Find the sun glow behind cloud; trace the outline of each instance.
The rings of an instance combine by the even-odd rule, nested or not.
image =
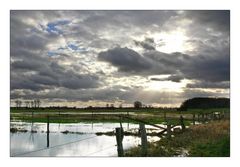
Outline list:
[[[158,91],[165,91],[178,92],[182,92],[184,87],[186,87],[187,83],[188,84],[192,82],[189,80],[188,80],[185,79],[180,82],[164,81],[152,81],[148,82],[144,85],[145,89],[145,90]]]
[[[183,52],[191,50],[191,46],[189,45],[187,45],[186,41],[189,39],[185,34],[183,30],[175,30],[177,31],[166,32],[155,34],[154,33],[153,37],[157,44],[156,49],[159,51],[167,53],[179,52]]]

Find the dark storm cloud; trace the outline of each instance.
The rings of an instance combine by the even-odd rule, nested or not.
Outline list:
[[[26,48],[31,50],[35,50],[44,49],[46,45],[46,40],[41,36],[34,34],[30,36],[25,35],[27,36],[21,37],[17,37],[13,40],[10,42],[12,42],[11,45],[16,46],[20,48]]]
[[[135,45],[138,46],[139,46],[147,50],[155,50],[155,43],[153,38],[145,38],[145,40],[143,41],[138,41],[134,40]]]
[[[20,63],[18,62],[11,63],[14,64],[11,66],[12,70],[11,75],[11,88],[12,90],[17,89],[27,89],[34,90],[34,91],[46,89],[50,87],[51,86],[52,88],[57,87],[65,87],[71,89],[95,88],[100,85],[99,84],[99,80],[98,76],[94,75],[90,75],[78,74],[74,72],[71,70],[67,70],[56,63],[51,63],[47,64],[47,63],[37,66],[35,63],[34,65],[27,63],[23,63],[27,62],[27,60],[23,62]],[[18,77],[16,73],[18,70],[34,71],[35,73],[27,75],[23,75],[23,77]]]
[[[11,80],[10,86],[11,90],[21,89],[25,89],[35,91],[39,91],[45,89],[46,89],[46,87],[38,83],[36,83],[30,80],[25,81],[25,79],[14,77],[15,78]]]
[[[178,82],[182,82],[180,81],[184,79],[185,78],[181,75],[172,75],[166,78],[152,78],[149,80],[156,81],[167,81]]]
[[[187,88],[189,89],[185,89],[183,93],[178,97],[186,100],[187,99],[188,99],[196,97],[225,97],[229,96],[229,92],[227,91],[224,93],[216,91],[210,91],[195,89],[191,89]]]
[[[218,31],[225,31],[229,32],[230,30],[230,11],[228,10],[206,10],[202,11],[185,11],[183,16],[191,19],[195,22],[194,23],[200,24],[204,26],[208,26],[213,28]]]
[[[182,76],[178,75],[171,75],[171,76],[167,78],[169,80],[173,82],[181,82],[182,79],[184,79]]]
[[[96,76],[80,75],[74,74],[76,75],[70,75],[70,77],[68,73],[58,74],[56,72],[54,78],[46,75],[42,75],[38,73],[36,74],[28,75],[21,77],[12,76],[11,83],[11,90],[18,89],[27,89],[35,91],[37,91],[52,88],[63,87],[71,89],[82,89],[95,88],[99,86],[98,79]]]
[[[149,52],[144,55],[163,65],[163,67],[169,71],[176,71],[173,73],[171,73],[174,80],[174,74],[175,76],[178,70],[182,74],[184,78],[190,79],[194,79],[206,81],[216,82],[225,81],[229,81],[230,77],[230,60],[229,55],[217,55],[219,56],[205,55],[191,56],[184,54],[179,53],[167,54],[163,54],[159,52]]]
[[[185,86],[188,88],[206,88],[221,89],[229,89],[230,87],[230,83],[229,81],[221,82],[203,82],[199,81],[194,83],[188,84]]]
[[[192,58],[192,61],[190,65],[188,66],[183,67],[182,71],[188,79],[196,79],[204,81],[218,82],[225,81],[229,81],[230,79],[230,58],[228,55],[210,56],[205,56],[202,55]]]
[[[154,62],[159,64],[162,65],[162,69],[159,69],[159,74],[162,71],[173,72],[175,73],[178,69],[189,63],[190,63],[191,59],[190,61],[191,57],[189,55],[180,53],[179,52],[170,54],[157,51],[149,51],[144,53],[144,57],[146,57],[150,59]]]
[[[99,54],[99,59],[108,62],[117,67],[119,71],[126,72],[134,72],[134,75],[138,74],[139,75],[170,74],[171,76],[166,79],[175,82],[180,82],[183,78],[214,82],[229,81],[230,77],[230,60],[229,55],[221,55],[215,56],[207,55],[191,56],[184,54],[180,53],[176,53],[168,54],[156,51],[150,51],[145,53],[141,55],[134,51],[130,49],[126,48],[114,48]],[[180,72],[181,76],[177,74]]]
[[[145,58],[136,52],[131,49],[127,48],[123,48],[117,47],[118,48],[111,49],[104,52],[100,52],[98,58],[99,60],[108,62],[117,67],[118,67],[119,71],[130,72],[139,72],[150,69],[151,67],[151,62],[150,62]]]
[[[31,70],[29,71],[33,70],[38,69],[46,65],[41,64],[43,63],[35,60],[33,62],[31,58],[30,60],[26,61],[21,61],[23,60],[19,61],[16,61],[12,63],[11,64],[11,70],[15,71],[16,70]]]
[[[32,91],[29,91],[25,90],[21,92],[24,92],[20,94],[20,93],[16,91],[11,93],[12,97],[19,98],[27,99],[31,99],[33,94],[34,94],[36,98],[43,99],[48,99],[51,101],[56,99],[60,100],[75,101],[82,101],[86,102],[90,100],[110,101],[114,100],[123,99],[129,98],[127,99],[133,99],[134,93],[135,91],[129,88],[130,87],[117,86],[113,86],[112,88],[92,89],[79,89],[75,90],[67,88],[62,88],[58,90],[50,89],[48,93],[40,93],[36,95],[36,93]],[[125,92],[121,90],[121,89],[128,90]]]

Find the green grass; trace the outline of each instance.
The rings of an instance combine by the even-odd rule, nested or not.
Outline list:
[[[190,109],[186,111],[176,111],[176,109],[170,109],[152,108],[143,108],[139,109],[131,108],[124,108],[106,109],[85,109],[61,108],[57,109],[41,108],[10,108],[10,112],[13,113],[18,113],[27,112],[31,113],[32,111],[36,113],[41,112],[49,112],[47,113],[56,112],[92,112],[96,113],[101,112],[135,112],[145,114],[151,113],[152,114],[156,114],[156,115],[165,113],[180,114],[180,113],[185,114],[191,114],[195,113],[197,114],[217,112],[230,112],[230,109],[228,108],[222,108],[204,109]]]
[[[146,112],[146,113],[150,111],[151,112],[155,111],[156,112],[160,112],[164,111],[162,109],[148,108],[137,109],[133,108],[124,108],[106,109],[87,109],[75,108],[77,109],[69,108],[60,108],[56,109],[44,108],[23,108],[25,107],[19,108],[12,108],[14,107],[10,108],[10,112],[33,112],[31,111],[38,112],[71,112],[95,112],[93,113],[102,112],[142,112],[140,113]]]
[[[228,136],[224,137],[222,137],[214,141],[211,141],[203,144],[199,143],[195,143],[192,147],[190,153],[191,156],[196,157],[196,156],[199,157],[229,157],[230,155],[230,137]]]
[[[189,156],[198,157],[230,157],[230,124],[228,120],[223,120],[221,121],[214,121],[207,124],[204,124],[192,126],[188,129],[186,129],[183,133],[177,134],[171,139],[163,138],[160,141],[148,144],[148,156],[164,157],[168,157],[177,156],[182,154],[182,150],[188,150]],[[141,156],[141,147],[136,147],[131,149],[126,152],[126,156]]]
[[[50,122],[53,123],[67,123],[88,122],[118,122],[120,121],[118,116],[114,115],[102,114],[94,114],[92,117],[92,114],[86,114],[82,115],[74,114],[69,115],[67,114],[63,114],[59,115],[58,113],[40,114],[35,114],[34,113],[32,118],[32,114],[28,113],[29,114],[23,113],[12,113],[10,117],[11,121],[35,122],[39,122],[44,123],[47,121],[47,116],[51,117],[50,118]],[[179,124],[179,115],[174,114],[171,118],[167,118],[165,121],[165,118],[161,116],[157,116],[149,114],[148,115],[144,115],[138,114],[140,115],[129,115],[133,118],[140,120],[142,120],[149,123],[156,124],[167,124],[167,120],[171,125],[175,125]],[[121,122],[137,123],[138,122],[130,119],[124,118],[123,118]],[[186,119],[184,121],[185,125],[190,125],[191,121]]]
[[[26,109],[27,108],[11,108],[10,117],[12,122],[13,121],[39,122],[46,122],[47,115],[49,115],[51,119],[50,121],[56,123],[66,123],[89,122],[119,122],[119,117],[113,116],[115,115],[110,115],[110,113],[121,112],[124,115],[128,113],[134,118],[148,122],[154,124],[159,124],[168,122],[172,125],[179,124],[179,118],[181,114],[184,118],[184,122],[187,127],[192,122],[193,114],[203,113],[222,112],[222,111],[229,112],[229,109],[207,109],[209,110],[201,109],[193,109],[186,111],[181,112],[173,110],[167,110],[151,108],[135,109],[134,108],[130,109],[103,109],[99,110],[83,109],[55,109],[33,108],[35,109],[30,108]],[[100,112],[105,112],[109,113],[109,114],[104,114],[102,115],[96,113]],[[135,121],[123,119],[123,122],[133,122]],[[86,112],[92,113],[90,112],[94,111],[92,117],[92,114],[86,114]],[[78,114],[85,112],[84,116]],[[197,120],[197,115],[195,115],[195,119]],[[74,113],[67,114],[72,111]],[[32,116],[32,110],[33,112],[33,119]],[[60,116],[58,115],[60,110]]]

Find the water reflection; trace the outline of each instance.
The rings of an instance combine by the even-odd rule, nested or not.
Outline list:
[[[21,132],[11,133],[11,156],[117,156],[116,140],[115,136],[104,136],[106,135],[98,136],[94,133],[99,132],[107,132],[115,130],[115,128],[120,126],[119,123],[86,123],[64,124],[54,123],[50,124],[50,131],[49,135],[50,141],[50,145],[47,149],[47,135],[46,130],[47,128],[45,123],[35,123],[11,122],[11,128],[19,128],[29,130],[25,133]],[[131,147],[136,146],[140,143],[140,138],[136,136],[124,136],[123,144],[123,148],[127,149]],[[139,125],[137,124],[121,123],[124,129],[137,129]],[[148,137],[148,141],[154,141],[159,140],[159,137]],[[67,130],[72,133],[61,133]],[[34,133],[32,132],[37,131]]]

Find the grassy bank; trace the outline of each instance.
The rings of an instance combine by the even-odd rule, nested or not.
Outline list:
[[[178,124],[180,115],[184,116],[185,124],[189,125],[193,118],[193,114],[211,113],[216,112],[224,112],[229,113],[229,109],[207,109],[209,110],[202,109],[185,111],[183,112],[167,110],[149,109],[138,109],[140,110],[132,109],[115,109],[109,110],[106,113],[105,110],[101,110],[79,109],[60,109],[59,111],[55,109],[53,110],[37,108],[36,109],[28,108],[27,109],[21,108],[11,108],[10,117],[11,121],[37,122],[46,122],[46,117],[50,115],[50,122],[55,123],[65,123],[88,122],[119,122],[119,117],[113,114],[118,114],[129,115],[134,118],[148,122],[154,124],[162,123],[168,120],[173,124]],[[134,122],[131,120],[123,119],[122,122]],[[195,115],[195,120],[199,120],[199,115]],[[200,117],[201,119],[201,114]]]
[[[60,115],[56,113],[42,114],[38,114],[36,113],[32,115],[33,114],[27,113],[12,113],[10,117],[11,121],[32,122],[46,123],[47,121],[47,116],[49,116],[49,122],[52,123],[68,123],[89,122],[120,122],[120,118],[118,115],[110,114],[60,114]],[[175,113],[167,114],[167,115],[166,119],[162,114],[158,115],[152,114],[151,113],[145,114],[132,113],[128,115],[127,114],[123,114],[123,116],[128,116],[134,119],[123,118],[121,120],[121,122],[132,123],[140,123],[136,120],[142,120],[148,123],[155,124],[166,124],[167,119],[170,124],[172,125],[178,125],[179,121],[180,115]],[[188,127],[192,121],[192,115],[189,115],[185,114],[184,117],[184,122]]]
[[[118,108],[110,109],[112,108],[106,109],[88,109],[74,108],[76,109],[70,108],[58,108],[54,109],[48,108],[24,108],[26,107],[17,108],[11,107],[10,109],[10,113],[32,113],[30,112],[39,113],[72,113],[70,112],[77,113],[82,113],[89,112],[93,113],[106,112],[112,113],[117,112],[130,113],[137,112],[135,113],[147,114],[149,113],[158,115],[161,114],[165,113],[178,114],[180,113],[185,114],[194,114],[192,113],[199,114],[216,112],[225,112],[229,113],[231,109],[227,108],[221,108],[201,109],[189,109],[185,111],[177,111],[177,109],[173,109],[155,108],[142,108],[138,109],[132,108]]]
[[[175,137],[170,139],[164,138],[157,142],[153,143],[149,143],[148,148],[148,156],[166,157],[177,156],[181,156],[185,151],[185,156],[200,157],[230,157],[230,125],[229,120],[223,120],[221,121],[214,121],[207,124],[196,125],[194,126],[190,126],[190,128],[185,130],[185,132],[179,134],[175,134]],[[136,147],[131,149],[126,152],[126,156],[141,156],[141,147]]]

